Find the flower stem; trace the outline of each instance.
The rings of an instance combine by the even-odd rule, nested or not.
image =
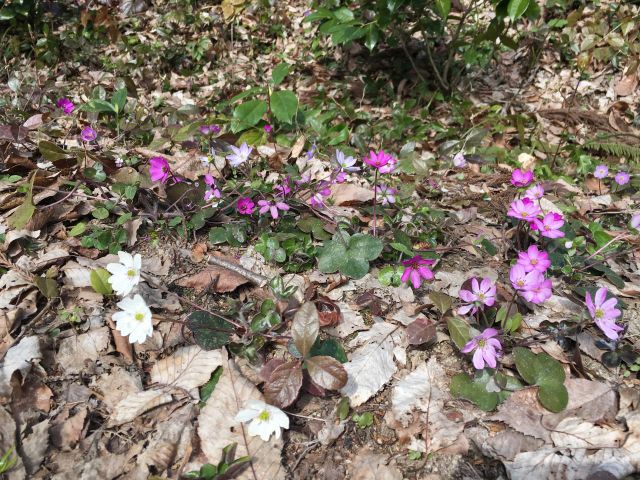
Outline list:
[[[378,236],[376,235],[377,227],[377,217],[376,213],[377,197],[377,186],[378,174],[378,170],[376,167],[374,175],[374,187],[373,210],[373,237]]]

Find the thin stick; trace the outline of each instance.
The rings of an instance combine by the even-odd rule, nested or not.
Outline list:
[[[209,255],[207,258],[207,262],[212,265],[215,265],[234,272],[246,278],[252,283],[261,287],[265,286],[269,280],[268,278],[258,273],[246,269],[240,265],[226,261],[218,257]],[[184,258],[190,258],[190,252],[185,249],[180,249],[180,255]]]
[[[373,236],[376,237],[377,223],[377,213],[376,209],[377,201],[377,184],[378,174],[378,170],[376,167],[374,175],[374,187],[373,210]]]

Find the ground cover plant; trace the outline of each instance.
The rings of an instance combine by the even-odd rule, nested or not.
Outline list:
[[[177,0],[101,2],[10,1],[0,7],[2,70],[0,134],[0,475],[7,478],[197,478],[201,479],[414,478],[626,478],[640,470],[640,131],[637,5],[612,2],[524,1],[273,2]]]

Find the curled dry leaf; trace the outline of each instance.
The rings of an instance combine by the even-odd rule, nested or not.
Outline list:
[[[328,297],[324,296],[319,296],[314,302],[318,312],[320,327],[331,327],[337,325],[342,318],[340,307],[332,300]]]
[[[305,302],[298,310],[294,316],[291,328],[291,332],[295,346],[303,357],[308,354],[318,335],[320,325],[318,311],[313,302]]]
[[[326,356],[315,356],[306,360],[305,363],[312,380],[321,387],[331,390],[338,390],[345,386],[348,378],[347,373],[342,364],[332,357]]]
[[[296,399],[301,388],[303,379],[301,362],[297,360],[284,363],[275,368],[271,374],[265,386],[264,391],[265,397],[268,403],[279,407],[284,408],[292,404]]]
[[[24,337],[20,342],[9,349],[4,359],[2,369],[0,372],[0,395],[8,395],[11,391],[10,381],[14,372],[21,371],[23,378],[30,369],[33,361],[40,360],[42,357],[39,341],[37,336]]]

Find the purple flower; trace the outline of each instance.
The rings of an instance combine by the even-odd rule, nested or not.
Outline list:
[[[209,135],[211,132],[210,126],[208,125],[201,125],[199,128],[200,133],[204,135]]]
[[[564,237],[565,233],[560,230],[564,224],[564,220],[561,214],[551,212],[546,214],[542,220],[537,218],[531,223],[531,229],[540,231],[540,235],[549,238],[557,238]]]
[[[532,171],[524,171],[520,169],[515,169],[512,174],[511,181],[512,184],[517,187],[525,187],[529,185],[533,181],[534,177]]]
[[[373,167],[379,170],[383,167],[387,165],[393,158],[390,154],[385,153],[383,149],[378,152],[374,152],[372,149],[368,155],[364,157],[364,162],[368,165]]]
[[[544,195],[544,189],[541,184],[536,184],[535,186],[531,187],[525,191],[525,197],[530,199],[533,200],[537,200],[541,199]]]
[[[476,313],[478,309],[484,305],[490,307],[495,303],[496,297],[496,286],[490,278],[485,278],[479,283],[477,278],[472,278],[471,285],[471,291],[467,290],[460,290],[459,295],[463,301],[467,302],[467,304],[460,307],[457,312],[461,315],[464,315],[470,312],[472,315]]]
[[[593,300],[589,292],[586,293],[585,302],[591,316],[597,325],[607,337],[613,340],[618,340],[618,333],[624,329],[615,323],[615,319],[621,315],[620,310],[616,309],[617,299],[615,298],[606,299],[608,292],[607,288],[601,287],[597,291]]]
[[[514,289],[520,291],[525,291],[534,287],[541,283],[544,279],[543,275],[538,270],[532,270],[527,272],[523,266],[519,264],[515,264],[510,270],[509,277]]]
[[[325,182],[320,182],[315,193],[310,197],[309,202],[312,207],[320,209],[325,207],[324,198],[330,196],[331,192],[330,185]]]
[[[243,197],[237,200],[237,213],[244,215],[252,215],[255,205],[250,197]]]
[[[159,181],[165,183],[169,177],[171,172],[170,167],[166,159],[162,157],[152,157],[149,162],[150,164],[149,172],[152,181]]]
[[[349,172],[353,172],[360,171],[360,167],[356,166],[356,159],[352,156],[346,156],[341,150],[336,150],[335,157],[336,162],[338,165],[341,171]]]
[[[216,182],[213,176],[207,173],[204,177],[205,184],[210,187],[210,188],[205,191],[204,198],[206,202],[214,198],[221,198],[221,194],[220,190],[216,186]]]
[[[510,204],[510,208],[506,215],[519,219],[531,222],[541,213],[540,207],[529,198],[525,198],[520,200],[515,200]]]
[[[500,354],[502,347],[499,340],[493,337],[498,336],[498,331],[493,328],[487,328],[479,335],[475,337],[466,344],[461,351],[464,353],[469,353],[474,350],[473,359],[473,364],[476,369],[480,370],[484,368],[486,363],[491,368],[496,368],[497,364],[497,360]]]
[[[383,184],[381,184],[373,188],[377,195],[381,200],[382,205],[385,206],[390,204],[395,203],[395,194],[397,193],[397,189],[388,186]]]
[[[390,173],[394,171],[397,165],[397,160],[393,157],[391,157],[388,163],[378,169],[381,174],[385,174]]]
[[[253,149],[246,144],[246,142],[239,147],[236,147],[230,144],[230,148],[234,153],[229,155],[225,159],[229,160],[229,164],[233,167],[237,167],[247,161]]]
[[[614,178],[615,182],[619,185],[624,185],[628,183],[630,179],[630,177],[628,173],[621,171],[616,174]]]
[[[521,292],[521,295],[528,301],[535,304],[540,304],[550,298],[552,294],[552,283],[550,279],[543,279],[538,283],[529,287],[525,290]],[[541,276],[543,275],[539,274]]]
[[[66,115],[67,113],[67,115],[72,113],[75,107],[73,103],[67,98],[63,97],[63,98],[58,99],[57,104],[56,102],[57,107],[61,108]]]
[[[595,168],[594,173],[594,177],[600,179],[602,179],[608,176],[609,171],[607,166],[603,164],[600,164]]]
[[[347,173],[344,171],[338,169],[334,171],[335,175],[334,181],[339,184],[344,182],[346,179]]]
[[[290,184],[290,177],[286,177],[283,183],[282,183],[278,185],[274,186],[274,190],[278,192],[278,194],[284,197],[285,196],[289,194],[292,190],[289,184]]]
[[[536,245],[531,245],[526,252],[519,252],[518,257],[517,264],[523,266],[527,273],[534,270],[544,273],[548,269],[551,264],[547,251],[540,251]]]
[[[402,262],[402,264],[405,268],[401,280],[402,282],[406,282],[410,280],[414,288],[419,288],[423,280],[429,281],[433,279],[434,275],[429,266],[433,265],[434,261],[430,259],[424,259],[419,254],[410,259]]]
[[[467,163],[463,153],[459,152],[454,155],[452,162],[455,167],[460,168],[461,168],[465,167]]]
[[[640,230],[640,213],[638,213],[633,215],[630,222],[630,226],[635,229]]]
[[[259,213],[263,214],[269,211],[273,219],[278,219],[279,215],[279,210],[286,211],[290,208],[286,203],[282,202],[277,202],[271,203],[265,200],[259,200],[258,205],[260,206]]]
[[[263,128],[266,133],[268,134],[272,132],[273,128],[270,124],[265,124]]]
[[[97,132],[91,127],[89,126],[82,128],[80,136],[81,138],[84,142],[90,142],[94,141],[97,137]]]

